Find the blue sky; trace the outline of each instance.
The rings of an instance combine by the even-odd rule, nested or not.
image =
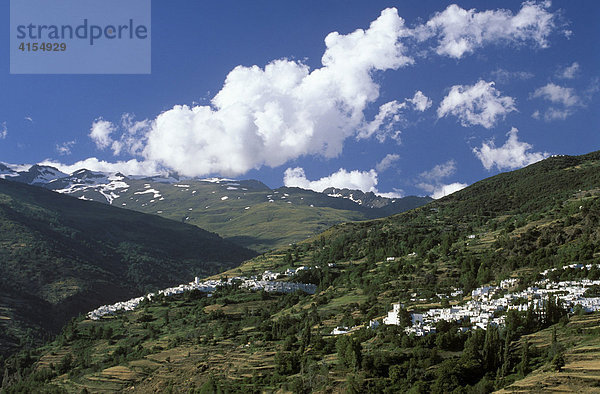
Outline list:
[[[8,57],[0,65],[0,161],[11,163],[52,162],[66,171],[81,167],[137,173],[168,169],[192,176],[221,176],[258,179],[273,187],[289,184],[318,190],[327,186],[350,187],[392,195],[426,194],[438,197],[499,172],[519,168],[553,154],[581,154],[600,149],[600,43],[600,2],[590,1],[519,2],[493,1],[424,2],[420,1],[236,1],[204,2],[176,1],[152,1],[152,73],[148,75],[10,75]],[[8,55],[9,30],[1,29],[0,41]],[[8,20],[9,3],[2,2],[0,9]]]

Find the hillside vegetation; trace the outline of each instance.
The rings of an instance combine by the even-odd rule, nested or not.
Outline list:
[[[186,224],[93,202],[83,201],[39,188],[18,183],[0,180],[0,353],[6,354],[13,349],[57,331],[72,317],[108,302],[113,302],[192,279],[196,275],[204,276],[235,266],[256,253],[223,240],[217,235]]]
[[[586,155],[553,157],[523,169],[491,177],[452,195],[419,208],[384,219],[338,225],[313,238],[255,258],[214,278],[259,274],[266,270],[280,271],[288,267],[313,266],[293,277],[294,281],[318,284],[318,293],[278,295],[227,287],[217,291],[211,298],[199,292],[152,300],[134,311],[92,321],[80,318],[67,325],[57,339],[44,347],[9,358],[4,364],[7,392],[36,388],[71,392],[112,390],[176,392],[260,391],[327,392],[489,392],[499,389],[540,389],[545,376],[577,390],[595,390],[598,385],[594,355],[600,350],[598,313],[587,315],[580,309],[569,315],[560,303],[547,303],[543,310],[509,311],[505,326],[462,332],[457,323],[439,322],[436,333],[421,337],[408,336],[403,328],[410,324],[410,313],[465,301],[473,288],[511,277],[520,279],[518,288],[525,288],[538,279],[542,270],[574,263],[597,263],[600,258],[600,151]],[[369,321],[384,316],[392,303],[403,303],[401,325],[367,328]],[[600,272],[594,268],[555,271],[553,279],[600,279]],[[447,294],[456,289],[464,290],[464,298],[442,299],[436,294]],[[354,327],[349,334],[333,336],[329,333],[337,326]]]

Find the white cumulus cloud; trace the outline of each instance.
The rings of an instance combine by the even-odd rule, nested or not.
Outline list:
[[[359,190],[365,192],[372,192],[380,196],[390,198],[399,198],[403,196],[402,190],[396,189],[392,192],[379,192],[377,188],[378,180],[378,174],[376,170],[362,171],[356,170],[348,171],[343,168],[332,174],[313,181],[307,179],[304,169],[300,167],[286,169],[284,176],[284,185],[288,187],[298,187],[315,191],[320,192],[330,187],[341,189],[345,188],[353,190]]]
[[[521,44],[530,42],[539,47],[543,48],[548,46],[548,38],[555,26],[555,16],[547,10],[551,6],[550,1],[539,3],[531,1],[525,1],[517,14],[505,9],[491,10],[479,12],[474,9],[466,10],[454,4],[450,5],[443,11],[435,14],[429,21],[415,29],[415,35],[420,42],[432,39],[438,44],[435,50],[438,54],[460,59],[464,56],[487,44],[505,43],[510,44]]]
[[[141,121],[136,121],[134,115],[127,113],[122,115],[120,127],[122,134],[118,140],[112,141],[111,148],[113,151],[114,155],[118,155],[124,152],[124,151],[132,155],[140,155],[144,148],[147,138],[147,134],[152,126],[152,122],[146,119]]]
[[[378,141],[383,143],[389,137],[399,143],[401,131],[396,128],[405,120],[401,111],[406,109],[409,102],[414,110],[421,112],[425,111],[432,105],[432,101],[420,91],[416,91],[412,98],[408,98],[401,102],[396,100],[382,104],[373,120],[364,125],[357,135],[357,139],[364,139],[375,135]]]
[[[559,108],[551,107],[545,111],[544,116],[544,120],[548,121],[559,120],[564,120],[574,112],[572,109],[566,108],[561,109]]]
[[[575,92],[573,88],[568,88],[557,85],[553,83],[548,83],[548,84],[535,90],[533,94],[533,98],[542,98],[549,101],[553,103],[560,104],[566,107],[571,107],[575,106],[580,105],[581,101],[577,94]]]
[[[110,146],[113,142],[111,134],[116,131],[116,127],[112,123],[101,118],[97,118],[94,122],[91,127],[89,136],[94,142],[99,149],[104,149]]]
[[[400,159],[400,156],[397,154],[388,154],[378,163],[377,163],[375,168],[379,174],[380,173],[383,172],[391,167],[396,161]]]
[[[494,141],[483,142],[481,148],[474,148],[473,152],[481,162],[486,169],[489,170],[495,167],[499,170],[508,169],[510,170],[524,167],[539,161],[549,156],[548,152],[530,152],[533,146],[526,142],[518,140],[518,129],[513,127],[507,134],[508,138],[503,146],[496,147]]]
[[[508,82],[512,80],[527,80],[532,78],[535,76],[533,73],[525,71],[510,71],[500,68],[499,68],[491,72],[491,76],[495,79],[494,80],[500,83],[504,83]]]
[[[189,177],[216,174],[224,176],[238,176],[263,166],[276,167],[305,156],[332,158],[341,155],[345,139],[353,137],[357,139],[376,137],[381,143],[391,138],[399,143],[404,118],[402,113],[406,108],[423,112],[432,106],[432,101],[420,91],[403,101],[388,99],[379,101],[380,89],[378,72],[398,69],[413,63],[434,48],[438,54],[458,58],[488,44],[530,44],[544,48],[555,25],[555,15],[548,11],[549,3],[524,2],[518,13],[500,9],[488,11],[465,10],[453,4],[424,24],[407,27],[395,8],[387,8],[365,29],[358,29],[347,34],[333,32],[327,35],[320,67],[312,69],[303,62],[284,58],[274,60],[263,66],[238,66],[229,72],[220,90],[207,104],[177,105],[149,120],[136,121],[126,113],[120,122],[111,123],[100,118],[92,125],[90,136],[99,149],[110,148],[114,155],[129,155]],[[500,95],[491,82],[481,81],[475,86],[455,86],[438,110],[438,116],[456,115],[464,126],[477,124],[490,128],[507,113],[515,110],[514,99]],[[380,109],[373,119],[364,113],[374,108]]]
[[[548,121],[557,120],[563,120],[573,113],[574,113],[577,107],[585,106],[584,102],[577,94],[574,89],[557,85],[553,83],[549,83],[537,89],[530,95],[534,98],[541,98],[553,104],[544,112],[544,120]],[[539,118],[539,110],[538,114],[537,118]]]
[[[116,156],[124,152],[134,155],[139,155],[143,150],[147,141],[147,134],[152,125],[151,121],[146,119],[141,121],[136,121],[134,115],[126,113],[121,116],[120,124],[115,124],[109,121],[99,118],[92,124],[91,130],[89,135],[99,149],[104,149],[108,147],[112,150],[114,155]],[[115,139],[111,136],[117,133],[117,130],[121,132],[120,136]]]
[[[452,86],[449,93],[443,100],[437,110],[438,117],[441,118],[450,114],[456,116],[464,127],[476,125],[480,125],[486,128],[490,128],[494,126],[499,118],[504,118],[506,114],[516,110],[515,101],[512,97],[504,96],[494,87],[494,82],[488,82],[481,80],[474,85],[456,85]]]
[[[320,192],[330,187],[360,190],[364,192],[377,192],[376,186],[378,182],[378,175],[375,170],[363,171],[354,170],[348,171],[342,168],[330,175],[313,181],[307,179],[303,168],[297,167],[287,169],[284,174],[284,185],[288,187],[298,187],[315,191]]]
[[[65,173],[69,174],[81,169],[86,169],[94,171],[113,173],[120,172],[126,175],[141,175],[150,176],[163,174],[164,175],[168,173],[155,162],[145,161],[138,161],[134,159],[126,161],[108,162],[92,157],[81,161],[76,162],[72,164],[64,164],[57,161],[48,159],[38,164],[42,165],[46,165],[54,167]]]
[[[446,196],[463,189],[468,186],[467,184],[458,182],[453,182],[455,183],[436,185],[432,191],[431,198],[438,199]]]
[[[401,198],[405,196],[405,194],[403,190],[398,188],[393,188],[393,192],[376,192],[375,194],[381,197],[389,198],[390,199],[394,199]]]
[[[389,135],[393,138],[400,135],[400,131],[395,129],[395,127],[402,119],[400,113],[401,110],[406,107],[406,103],[401,103],[395,100],[394,101],[388,102],[380,106],[378,114],[375,117],[371,122],[367,123],[359,133],[357,137],[359,139],[368,138],[375,134],[377,139],[381,142],[384,142]]]
[[[437,181],[452,175],[456,172],[456,163],[454,160],[450,160],[444,163],[434,166],[431,170],[423,172],[420,175],[423,179]]]
[[[0,127],[0,139],[5,139],[8,133],[7,125],[6,122],[2,122],[2,123]]]
[[[405,53],[405,49],[399,38],[409,34],[395,8],[385,9],[367,30],[359,29],[345,36],[335,31],[325,38],[326,49],[322,59],[322,67],[311,71],[304,63],[285,59],[275,60],[263,68],[238,66],[229,73],[221,90],[212,100],[210,106],[196,106],[178,105],[158,116],[148,133],[143,155],[146,159],[156,161],[185,175],[195,176],[216,173],[233,177],[262,166],[275,167],[304,155],[316,155],[331,159],[341,153],[344,140],[364,126],[364,109],[379,97],[379,85],[373,80],[373,72],[399,68],[413,62]]]
[[[421,91],[417,91],[413,97],[412,99],[407,99],[407,101],[413,104],[415,110],[422,112],[423,112],[432,106],[432,100],[425,96]]]

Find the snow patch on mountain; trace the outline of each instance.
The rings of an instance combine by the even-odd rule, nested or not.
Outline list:
[[[151,193],[153,193],[153,199],[156,199],[162,197],[162,196],[158,190],[151,188],[150,189],[146,189],[143,191],[138,192],[134,192],[134,194],[139,195]]]
[[[235,182],[235,180],[234,179],[222,178],[214,177],[212,178],[206,178],[198,179],[199,181],[204,182],[216,183],[231,182]]]
[[[127,191],[130,185],[124,181],[126,177],[119,173],[108,174],[99,172],[94,172],[87,170],[79,170],[70,175],[54,179],[51,183],[58,185],[52,188],[54,191],[65,194],[75,194],[84,193],[90,191],[95,191],[104,197],[107,203],[112,204],[114,200],[120,197],[119,193]]]
[[[0,177],[1,179],[5,179],[8,177],[14,177],[19,175],[18,173],[2,163],[0,163]]]

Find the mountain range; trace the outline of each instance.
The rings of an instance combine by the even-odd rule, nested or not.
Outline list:
[[[395,199],[386,198],[356,190],[328,188],[321,193],[303,189],[283,187],[273,190],[258,180],[235,180],[218,178],[198,179],[182,177],[175,174],[147,177],[124,175],[120,173],[104,173],[82,169],[66,175],[54,167],[38,165],[29,166],[5,164],[0,163],[0,178],[42,187],[81,199],[91,200],[155,215],[191,224],[216,233],[241,245],[262,252],[291,244],[317,234],[338,223],[384,217],[420,206],[432,200],[428,197],[411,196]]]

